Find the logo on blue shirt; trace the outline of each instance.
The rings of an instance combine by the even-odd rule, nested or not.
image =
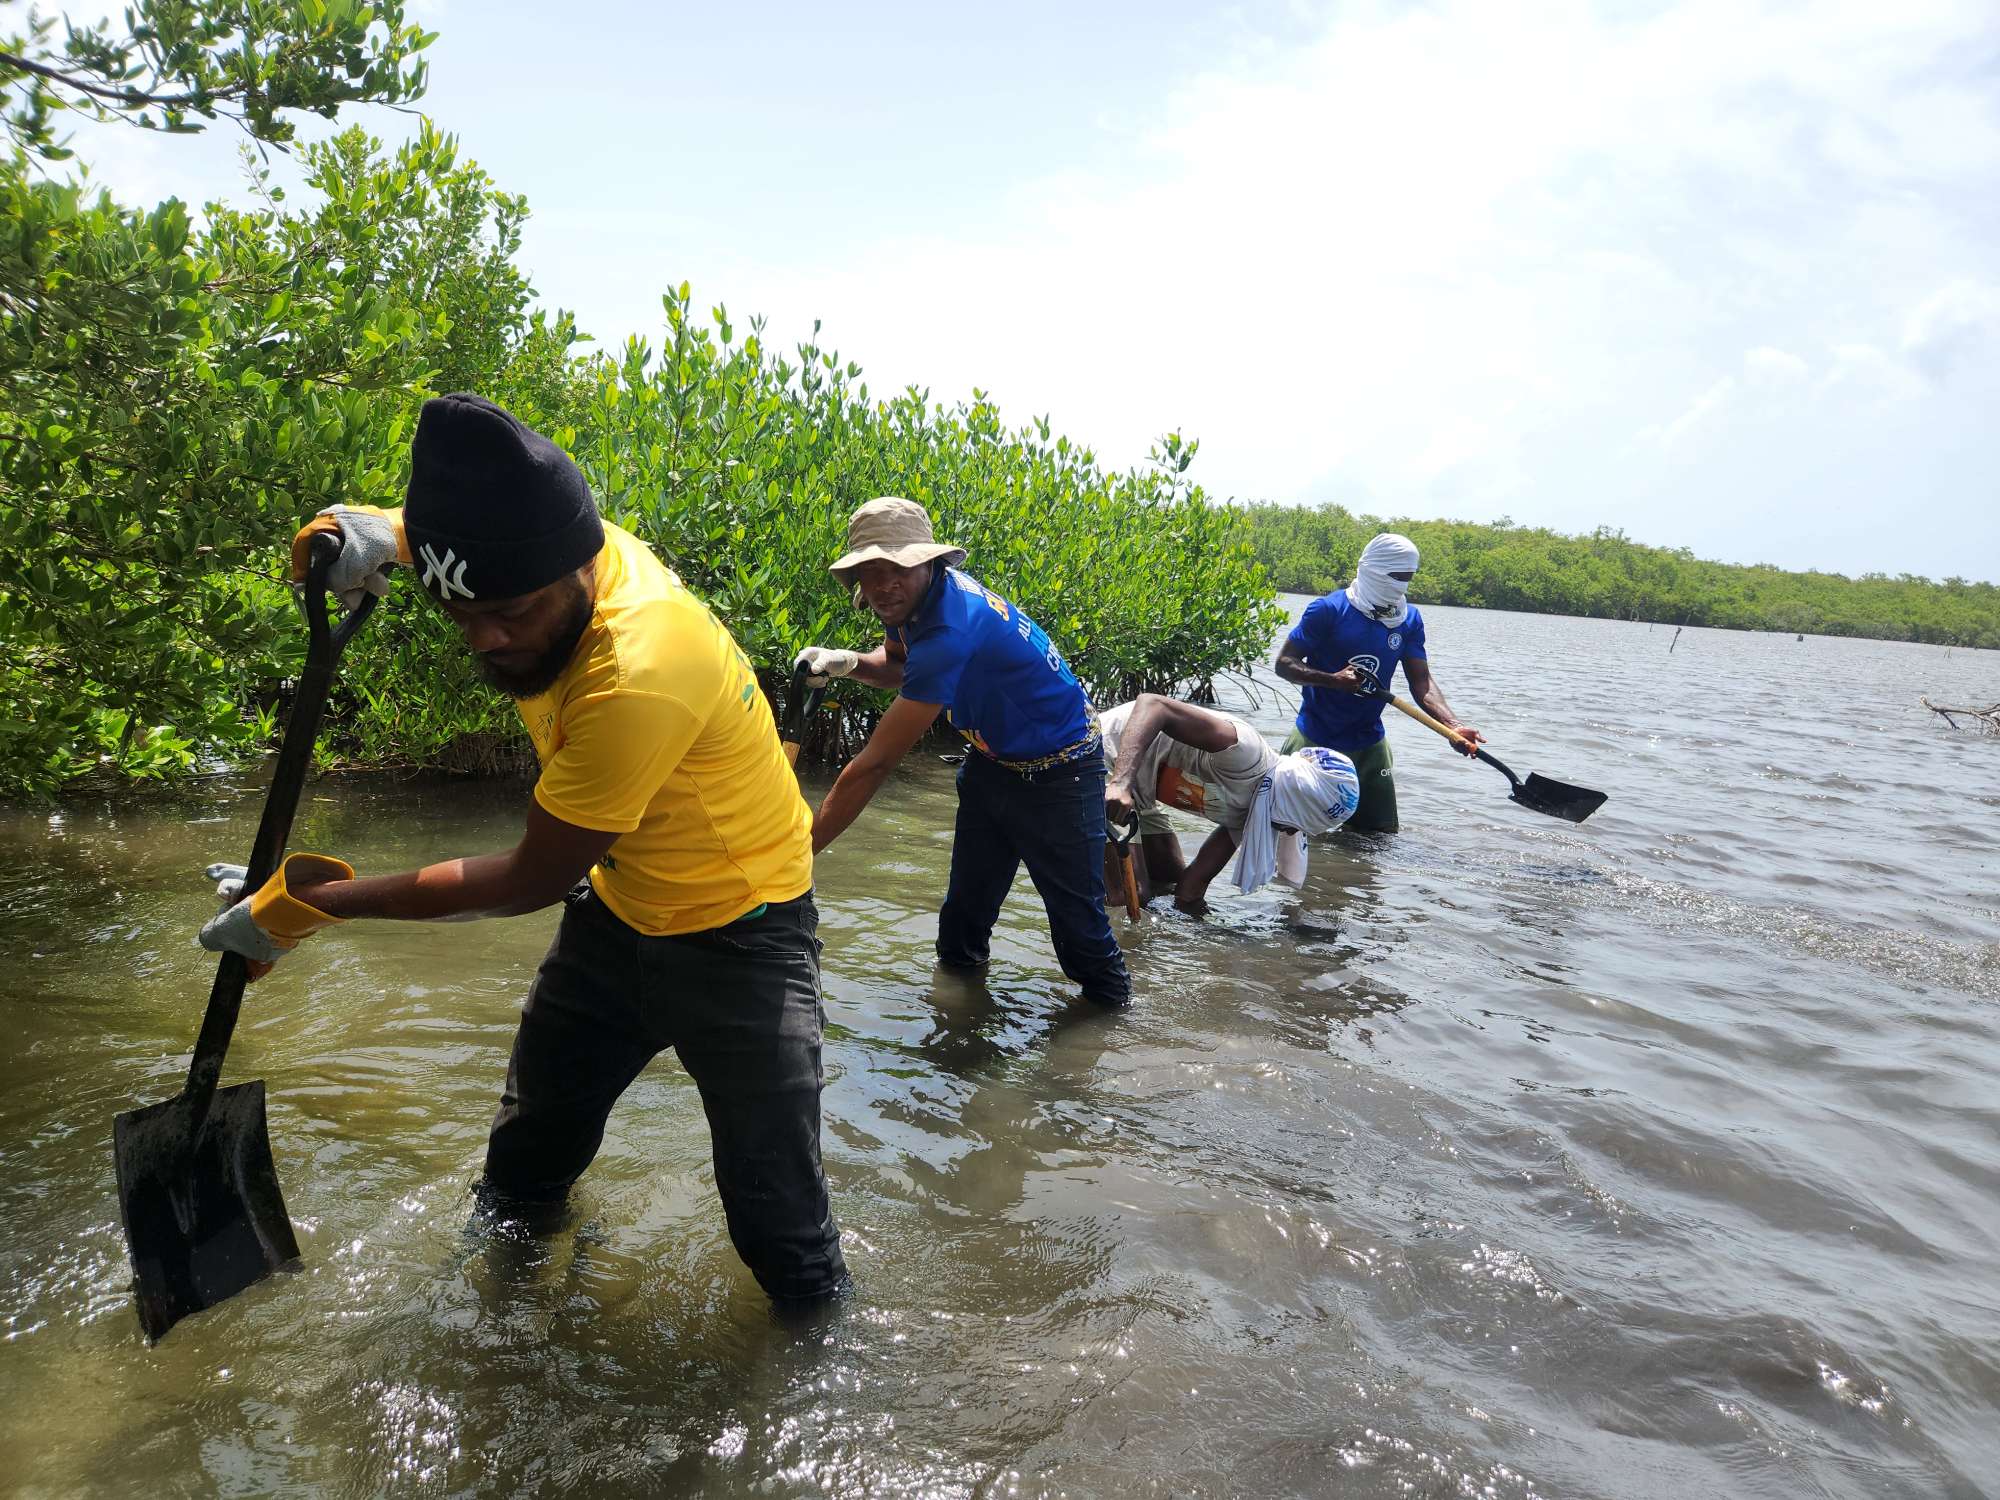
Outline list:
[[[1366,669],[1386,688],[1398,667],[1426,657],[1424,624],[1414,605],[1399,628],[1393,631],[1354,607],[1344,589],[1323,596],[1308,607],[1288,639],[1309,667],[1335,673],[1350,664]],[[1302,691],[1297,726],[1308,742],[1351,754],[1382,740],[1383,700],[1309,685]]]
[[[945,569],[910,622],[891,631],[907,645],[902,694],[913,701],[943,704],[953,727],[985,754],[1003,760],[1028,760],[1060,751],[1085,738],[1089,731],[1088,702],[1075,677],[1044,631],[1017,607],[957,569]]]

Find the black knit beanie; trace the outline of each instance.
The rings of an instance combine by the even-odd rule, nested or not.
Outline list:
[[[491,401],[469,393],[451,393],[424,402],[411,447],[412,465],[403,514],[407,538],[422,585],[441,601],[507,599],[535,592],[595,559],[605,542],[602,525],[583,474],[562,450]]]

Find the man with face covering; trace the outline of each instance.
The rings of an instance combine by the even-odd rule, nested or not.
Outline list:
[[[847,1278],[820,1160],[822,1018],[810,841],[811,821],[748,663],[724,627],[636,537],[601,521],[584,477],[564,451],[488,400],[456,393],[425,402],[416,428],[405,508],[336,507],[303,528],[294,544],[294,575],[301,578],[314,534],[336,534],[342,546],[327,583],[347,600],[387,591],[390,565],[401,562],[458,627],[487,681],[514,698],[541,765],[520,841],[508,850],[435,863],[409,873],[360,877],[342,860],[294,853],[265,886],[216,917],[200,933],[205,947],[242,953],[258,973],[315,930],[354,919],[451,920],[519,915],[562,902],[562,920],[522,1010],[478,1193],[481,1216],[538,1220],[561,1201],[597,1152],[611,1107],[656,1053],[671,1047],[698,1087],[711,1132],[715,1178],[733,1244],[768,1295],[787,1304],[839,1292]],[[241,867],[215,866],[225,897],[240,895]]]
[[[1475,745],[1484,737],[1455,718],[1428,666],[1423,618],[1406,597],[1420,560],[1417,546],[1401,534],[1383,533],[1364,547],[1353,583],[1313,602],[1283,645],[1275,666],[1279,677],[1302,686],[1302,706],[1284,750],[1320,744],[1352,759],[1360,782],[1360,805],[1346,825],[1357,830],[1395,832],[1399,825],[1391,754],[1382,723],[1383,701],[1365,696],[1369,686],[1360,667],[1388,688],[1399,662],[1416,703]]]

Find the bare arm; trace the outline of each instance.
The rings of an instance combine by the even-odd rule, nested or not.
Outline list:
[[[1404,673],[1416,702],[1440,722],[1457,730],[1475,745],[1484,739],[1477,731],[1462,724],[1453,714],[1425,660],[1420,658],[1406,658],[1403,663]]]
[[[906,648],[886,637],[882,645],[869,652],[861,654],[855,669],[850,676],[871,686],[897,692],[903,684]]]
[[[1226,867],[1236,848],[1236,835],[1227,828],[1217,827],[1210,834],[1181,875],[1176,888],[1174,903],[1177,909],[1194,916],[1205,915],[1209,908],[1204,898],[1207,889],[1215,877]]]
[[[506,852],[444,861],[402,874],[331,881],[294,893],[307,903],[334,917],[404,920],[470,919],[519,915],[556,903],[580,881],[619,837],[618,833],[587,829],[562,821],[531,801],[524,833],[518,845]]]
[[[899,696],[888,708],[861,752],[845,767],[823,801],[814,819],[813,848],[815,854],[829,846],[862,811],[892,769],[929,729],[944,706],[922,703]],[[894,665],[899,681],[902,667],[899,661]]]
[[[1124,729],[1120,751],[1106,791],[1106,804],[1113,821],[1128,821],[1135,805],[1132,789],[1133,778],[1154,741],[1163,733],[1179,742],[1204,751],[1226,751],[1237,743],[1236,726],[1224,715],[1159,694],[1144,693],[1135,702]]]
[[[1424,659],[1406,659],[1403,664],[1404,672],[1415,701],[1435,718],[1451,727],[1459,727],[1459,722],[1447,703]]]
[[[1366,692],[1366,686],[1359,672],[1349,665],[1336,672],[1329,672],[1310,666],[1305,662],[1302,648],[1288,637],[1282,646],[1274,667],[1276,674],[1282,679],[1299,685],[1325,688],[1352,693]]]

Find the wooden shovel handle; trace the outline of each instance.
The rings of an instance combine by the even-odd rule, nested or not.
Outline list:
[[[1382,689],[1378,695],[1445,738],[1468,755],[1502,772],[1518,792],[1522,785],[1520,778],[1506,765],[1495,756],[1420,709]]]
[[[1122,887],[1128,918],[1135,922],[1139,920],[1142,912],[1133,869],[1132,842],[1140,831],[1136,811],[1129,826],[1107,822],[1107,836],[1118,858]],[[1122,826],[1126,826],[1126,832],[1116,831]]]
[[[1456,731],[1409,702],[1392,694],[1387,694],[1387,701],[1438,734],[1469,755],[1476,753],[1476,746]]]

